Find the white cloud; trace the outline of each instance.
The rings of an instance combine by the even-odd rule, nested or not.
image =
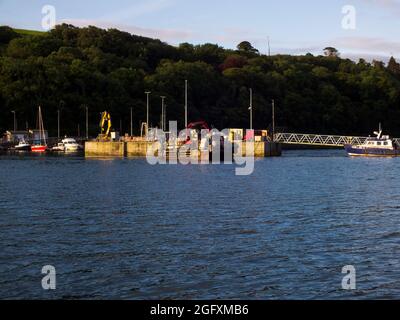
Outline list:
[[[132,34],[153,38],[159,39],[163,41],[169,42],[173,44],[177,44],[183,41],[189,41],[193,34],[189,31],[185,31],[173,29],[160,29],[144,28],[137,26],[118,24],[110,22],[104,21],[93,20],[77,19],[65,19],[59,22],[64,23],[71,24],[78,27],[86,27],[90,25],[105,29],[113,28],[128,32]]]
[[[338,48],[342,47],[342,50],[364,52],[370,54],[385,56],[400,56],[400,42],[387,40],[383,38],[373,37],[345,37],[341,38],[338,38],[331,42]]]

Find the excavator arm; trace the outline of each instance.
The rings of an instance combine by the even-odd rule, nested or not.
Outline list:
[[[102,114],[100,124],[101,134],[108,138],[111,130],[112,125],[111,116],[107,111],[104,111]],[[105,127],[106,123],[108,125]]]

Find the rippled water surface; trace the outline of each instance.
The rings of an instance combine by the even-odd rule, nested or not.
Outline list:
[[[282,158],[256,160],[254,175],[246,177],[236,177],[233,166],[150,166],[143,160],[90,160],[79,157],[0,157],[0,298],[67,299],[177,299],[285,299],[400,298],[400,159],[350,159],[339,151],[287,151]],[[49,292],[41,288],[41,267],[52,264],[57,270],[57,290]],[[357,270],[357,291],[349,292],[341,290],[342,268],[346,265],[354,265]]]

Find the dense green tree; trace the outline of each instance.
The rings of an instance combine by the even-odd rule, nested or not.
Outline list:
[[[387,67],[389,71],[397,75],[400,75],[400,64],[398,63],[397,62],[393,56],[392,56],[389,61]]]
[[[329,57],[338,57],[340,55],[339,52],[336,48],[332,47],[326,47],[324,50],[324,54]]]
[[[240,43],[237,46],[238,51],[241,52],[253,54],[258,54],[259,52],[256,48],[255,49],[249,41],[244,41]]]
[[[166,96],[168,120],[177,120],[181,128],[184,122],[184,81],[189,80],[189,121],[204,119],[218,128],[233,127],[246,128],[249,124],[249,88],[254,90],[254,126],[260,128],[268,128],[271,122],[271,100],[275,98],[277,125],[291,131],[357,135],[367,135],[381,121],[386,130],[395,135],[400,135],[400,66],[393,57],[386,66],[381,62],[375,61],[371,64],[364,60],[357,62],[340,58],[335,48],[333,58],[308,54],[303,56],[278,55],[270,56],[261,55],[247,42],[240,43],[238,50],[228,50],[214,44],[194,45],[185,43],[175,47],[154,39],[134,35],[114,29],[103,30],[96,27],[80,28],[64,24],[57,27],[47,33],[23,35],[7,27],[0,27],[0,132],[12,127],[12,110],[16,110],[19,127],[35,126],[35,116],[38,104],[42,106],[46,126],[52,135],[56,134],[57,120],[57,109],[62,111],[62,134],[76,134],[78,125],[84,133],[85,107],[89,108],[90,129],[92,134],[97,134],[100,111],[109,110],[117,130],[122,122],[123,129],[129,128],[131,107],[134,111],[134,122],[136,134],[140,132],[140,123],[146,119],[145,90],[152,90],[150,115],[152,125],[158,125],[161,111],[161,95]]]
[[[11,28],[7,26],[0,26],[0,46],[6,44],[7,44],[12,40],[19,37],[19,34],[16,32]]]

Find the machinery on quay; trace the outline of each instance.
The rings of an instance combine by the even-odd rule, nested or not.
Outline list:
[[[109,141],[111,138],[111,134],[112,122],[110,113],[106,111],[105,111],[101,113],[100,128],[101,132],[97,140],[102,141]]]

